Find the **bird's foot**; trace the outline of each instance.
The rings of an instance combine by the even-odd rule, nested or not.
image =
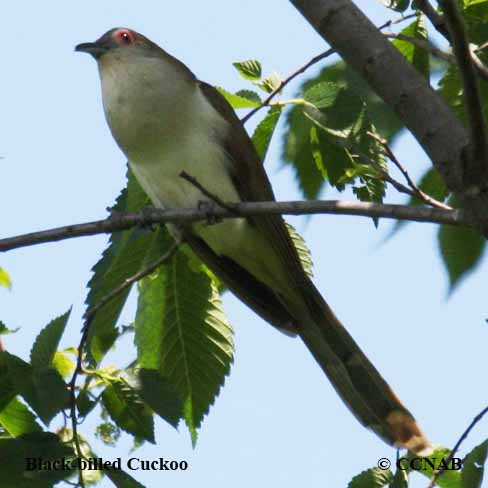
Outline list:
[[[210,225],[214,225],[221,222],[222,218],[215,215],[214,212],[218,209],[222,207],[215,202],[207,200],[203,201],[198,201],[198,209],[206,214],[206,218],[205,225],[209,226]]]

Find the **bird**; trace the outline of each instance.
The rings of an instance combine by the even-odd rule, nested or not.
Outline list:
[[[255,202],[275,200],[272,187],[256,149],[234,110],[215,87],[198,79],[188,67],[143,35],[129,28],[119,27],[110,30],[95,41],[78,44],[74,50],[90,54],[97,62],[101,84],[104,113],[113,138],[128,160],[131,170],[155,207],[166,209],[193,208],[212,203],[212,196],[222,202]],[[341,323],[304,270],[282,215],[261,215],[226,219],[216,222],[200,222],[176,226],[168,223],[169,230],[177,239],[182,239],[216,276],[244,303],[271,325],[288,335],[301,338],[346,405],[361,423],[389,444],[422,456],[432,452],[432,446],[413,417]],[[189,175],[198,185],[192,184],[183,174]]]

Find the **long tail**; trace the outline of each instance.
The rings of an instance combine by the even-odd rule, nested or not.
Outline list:
[[[304,318],[302,313],[299,335],[325,373],[340,396],[352,412],[363,425],[371,429],[389,444],[407,449],[415,454],[424,456],[432,453],[432,446],[420,429],[413,416],[403,405],[384,379],[355,342],[334,314],[311,281],[310,286],[303,290],[307,304]]]

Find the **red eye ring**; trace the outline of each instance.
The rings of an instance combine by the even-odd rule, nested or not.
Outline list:
[[[115,40],[120,44],[125,45],[129,45],[133,43],[134,41],[134,36],[132,32],[128,30],[120,30],[115,33]]]

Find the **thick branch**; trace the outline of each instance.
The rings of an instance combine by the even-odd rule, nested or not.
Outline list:
[[[348,64],[364,77],[374,91],[393,109],[422,146],[442,176],[447,186],[460,200],[468,212],[472,214],[481,227],[486,227],[486,208],[488,208],[488,185],[486,179],[480,179],[476,188],[466,184],[466,174],[469,170],[466,151],[468,140],[466,130],[441,97],[433,90],[422,76],[380,32],[351,0],[317,0],[313,2],[305,0],[290,0],[317,31],[344,60]]]
[[[314,214],[333,214],[392,219],[454,225],[474,225],[466,214],[459,210],[447,210],[417,206],[413,207],[403,205],[370,203],[351,201],[334,201],[327,201],[255,202],[251,203],[226,203],[231,207],[232,211],[217,206],[213,209],[185,209],[163,210],[150,208],[134,213],[121,213],[103,220],[66,226],[7,238],[0,239],[0,252],[43,243],[52,242],[73,238],[114,232],[124,230],[137,226],[147,226],[153,224],[161,224],[171,222],[186,223],[204,220],[211,218],[237,218],[243,216],[254,216],[268,214],[286,214],[291,215]]]

